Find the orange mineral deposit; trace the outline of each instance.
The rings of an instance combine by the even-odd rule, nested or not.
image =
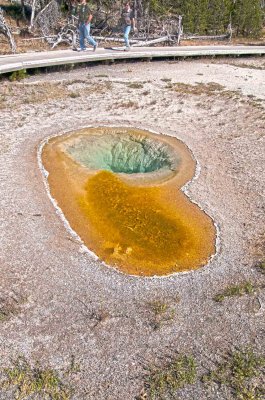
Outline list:
[[[188,148],[179,140],[164,135],[162,136],[138,129],[101,127],[103,128],[89,128],[66,135],[53,138],[43,147],[42,160],[45,168],[49,173],[48,179],[50,190],[71,226],[78,234],[84,242],[101,260],[127,274],[144,276],[167,275],[172,273],[196,269],[206,264],[215,251],[215,229],[211,218],[206,214],[181,191],[181,187],[195,174],[195,163]]]

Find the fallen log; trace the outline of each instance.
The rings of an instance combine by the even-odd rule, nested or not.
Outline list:
[[[138,42],[139,43],[132,44],[132,47],[141,47],[148,46],[159,43],[166,42],[174,42],[174,41],[171,36],[164,36],[162,37],[157,39]]]
[[[20,40],[23,41],[27,41],[42,40],[46,40],[48,38],[55,38],[58,36],[56,35],[50,35],[52,36],[47,36],[35,37],[23,39]]]
[[[205,35],[204,36],[194,35],[184,35],[182,36],[182,40],[223,40],[230,39],[230,35],[228,34],[224,34],[226,35],[213,35],[209,36]]]
[[[124,39],[123,38],[111,37],[105,36],[107,37],[101,36],[94,36],[93,34],[93,38],[96,40],[101,41],[107,41],[112,42],[123,43],[124,41]],[[130,43],[132,44],[133,43],[139,43],[139,40],[135,39],[130,39]]]

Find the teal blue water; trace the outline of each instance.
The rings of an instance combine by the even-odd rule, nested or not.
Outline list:
[[[178,162],[175,151],[168,145],[162,142],[154,140],[145,136],[128,134],[120,134],[115,133],[111,134],[104,134],[86,135],[76,138],[66,149],[67,153],[76,161],[92,170],[105,170],[117,173],[125,173],[129,174],[136,173],[144,173],[153,172],[159,170],[170,170],[174,171]]]

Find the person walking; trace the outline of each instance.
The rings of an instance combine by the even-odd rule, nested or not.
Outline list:
[[[75,2],[73,5],[72,11],[72,15],[76,17],[78,20],[78,26],[80,37],[80,49],[77,50],[80,51],[86,51],[85,40],[86,38],[93,47],[93,51],[97,50],[98,45],[97,43],[90,34],[91,23],[93,16],[91,11],[85,0],[78,0],[77,5]]]
[[[125,51],[130,51],[129,35],[132,27],[134,32],[136,32],[136,26],[135,11],[131,8],[130,3],[131,2],[127,2],[124,4],[124,8],[122,14],[123,26],[123,30],[125,45]]]

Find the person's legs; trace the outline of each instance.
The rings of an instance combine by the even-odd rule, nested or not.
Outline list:
[[[84,50],[85,49],[85,45],[84,41],[85,37],[85,24],[80,24],[79,27],[80,42],[80,46],[81,50]]]
[[[128,25],[124,27],[124,39],[126,47],[128,48],[130,47],[129,38],[129,34],[131,30],[131,26],[129,25]]]
[[[86,24],[88,25],[85,25],[85,36],[90,44],[95,48],[97,47],[97,43],[90,34],[90,24]]]

